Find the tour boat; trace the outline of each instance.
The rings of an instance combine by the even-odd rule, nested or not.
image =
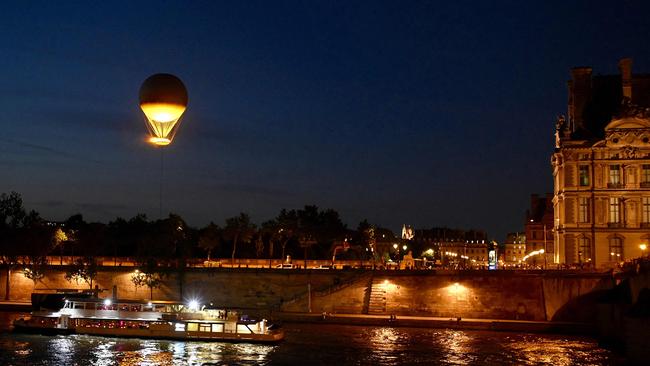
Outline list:
[[[214,308],[210,306],[201,306],[195,301],[186,304],[162,301],[143,302],[139,301],[90,298],[69,298],[64,300],[63,307],[57,311],[38,310],[31,313],[31,318],[14,320],[14,327],[16,331],[35,332],[49,334],[67,334],[71,333],[104,336],[213,341],[269,343],[281,341],[284,337],[284,331],[268,324],[267,319],[252,320],[236,311]]]

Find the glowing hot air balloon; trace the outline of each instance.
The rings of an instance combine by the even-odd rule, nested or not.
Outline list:
[[[148,77],[143,83],[140,89],[140,106],[146,117],[147,121],[147,127],[150,134],[149,142],[161,146],[169,145],[172,141],[177,131],[180,124],[179,122],[187,106],[188,100],[188,94],[184,84],[179,78],[170,74],[159,73]]]

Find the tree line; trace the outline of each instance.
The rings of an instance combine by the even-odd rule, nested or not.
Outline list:
[[[221,224],[211,222],[206,226],[197,228],[189,226],[181,216],[174,214],[162,219],[150,220],[143,213],[127,219],[119,217],[107,223],[86,222],[81,214],[76,214],[61,222],[53,223],[43,218],[34,210],[26,211],[19,193],[0,194],[0,264],[6,265],[16,262],[18,257],[29,263],[41,261],[44,256],[60,256],[63,263],[63,256],[84,257],[107,257],[156,258],[160,261],[176,262],[192,258],[230,258],[233,262],[238,258],[257,258],[280,259],[290,255],[294,258],[325,259],[331,258],[335,246],[346,240],[349,250],[341,251],[341,259],[370,259],[366,249],[373,242],[369,231],[376,229],[365,220],[354,230],[348,228],[342,221],[338,212],[332,209],[321,209],[313,205],[307,205],[300,209],[281,209],[277,216],[258,225],[252,222],[250,216],[244,213],[228,218]],[[377,229],[393,238],[393,233],[386,229]]]

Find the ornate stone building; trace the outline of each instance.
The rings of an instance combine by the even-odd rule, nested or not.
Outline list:
[[[650,75],[632,75],[632,59],[624,59],[619,62],[620,75],[592,75],[592,69],[587,67],[574,68],[568,86],[569,91],[568,118],[559,117],[556,124],[555,151],[552,157],[554,184],[554,263],[587,265],[602,268],[643,255],[640,244],[650,244],[650,107]]]

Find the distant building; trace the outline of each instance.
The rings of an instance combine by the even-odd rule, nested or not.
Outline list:
[[[506,265],[518,264],[522,262],[523,258],[526,254],[526,235],[523,233],[516,232],[514,233],[508,233],[506,240],[504,244],[504,255],[503,259]]]
[[[435,253],[435,258],[444,262],[465,263],[471,265],[486,265],[488,257],[488,240],[487,235],[484,231],[472,230],[464,230],[445,228],[433,228],[431,229],[415,229],[412,241],[416,247],[424,251],[432,248]]]
[[[405,225],[404,223],[402,230],[402,239],[407,240],[412,240],[414,236],[413,229],[410,225]]]
[[[526,211],[525,232],[526,254],[544,249],[543,257],[531,257],[532,262],[539,264],[538,258],[547,263],[554,263],[554,240],[553,231],[554,225],[553,198],[553,194],[548,193],[543,198],[536,194],[531,195],[530,209]]]
[[[555,151],[552,157],[554,184],[554,262],[559,263],[593,265],[597,267],[608,267],[622,261],[641,256],[640,244],[650,244],[650,74],[632,74],[632,59],[624,59],[619,62],[620,75],[593,75],[590,67],[579,67],[572,70],[572,78],[569,82],[568,118],[560,117],[556,121]]]

